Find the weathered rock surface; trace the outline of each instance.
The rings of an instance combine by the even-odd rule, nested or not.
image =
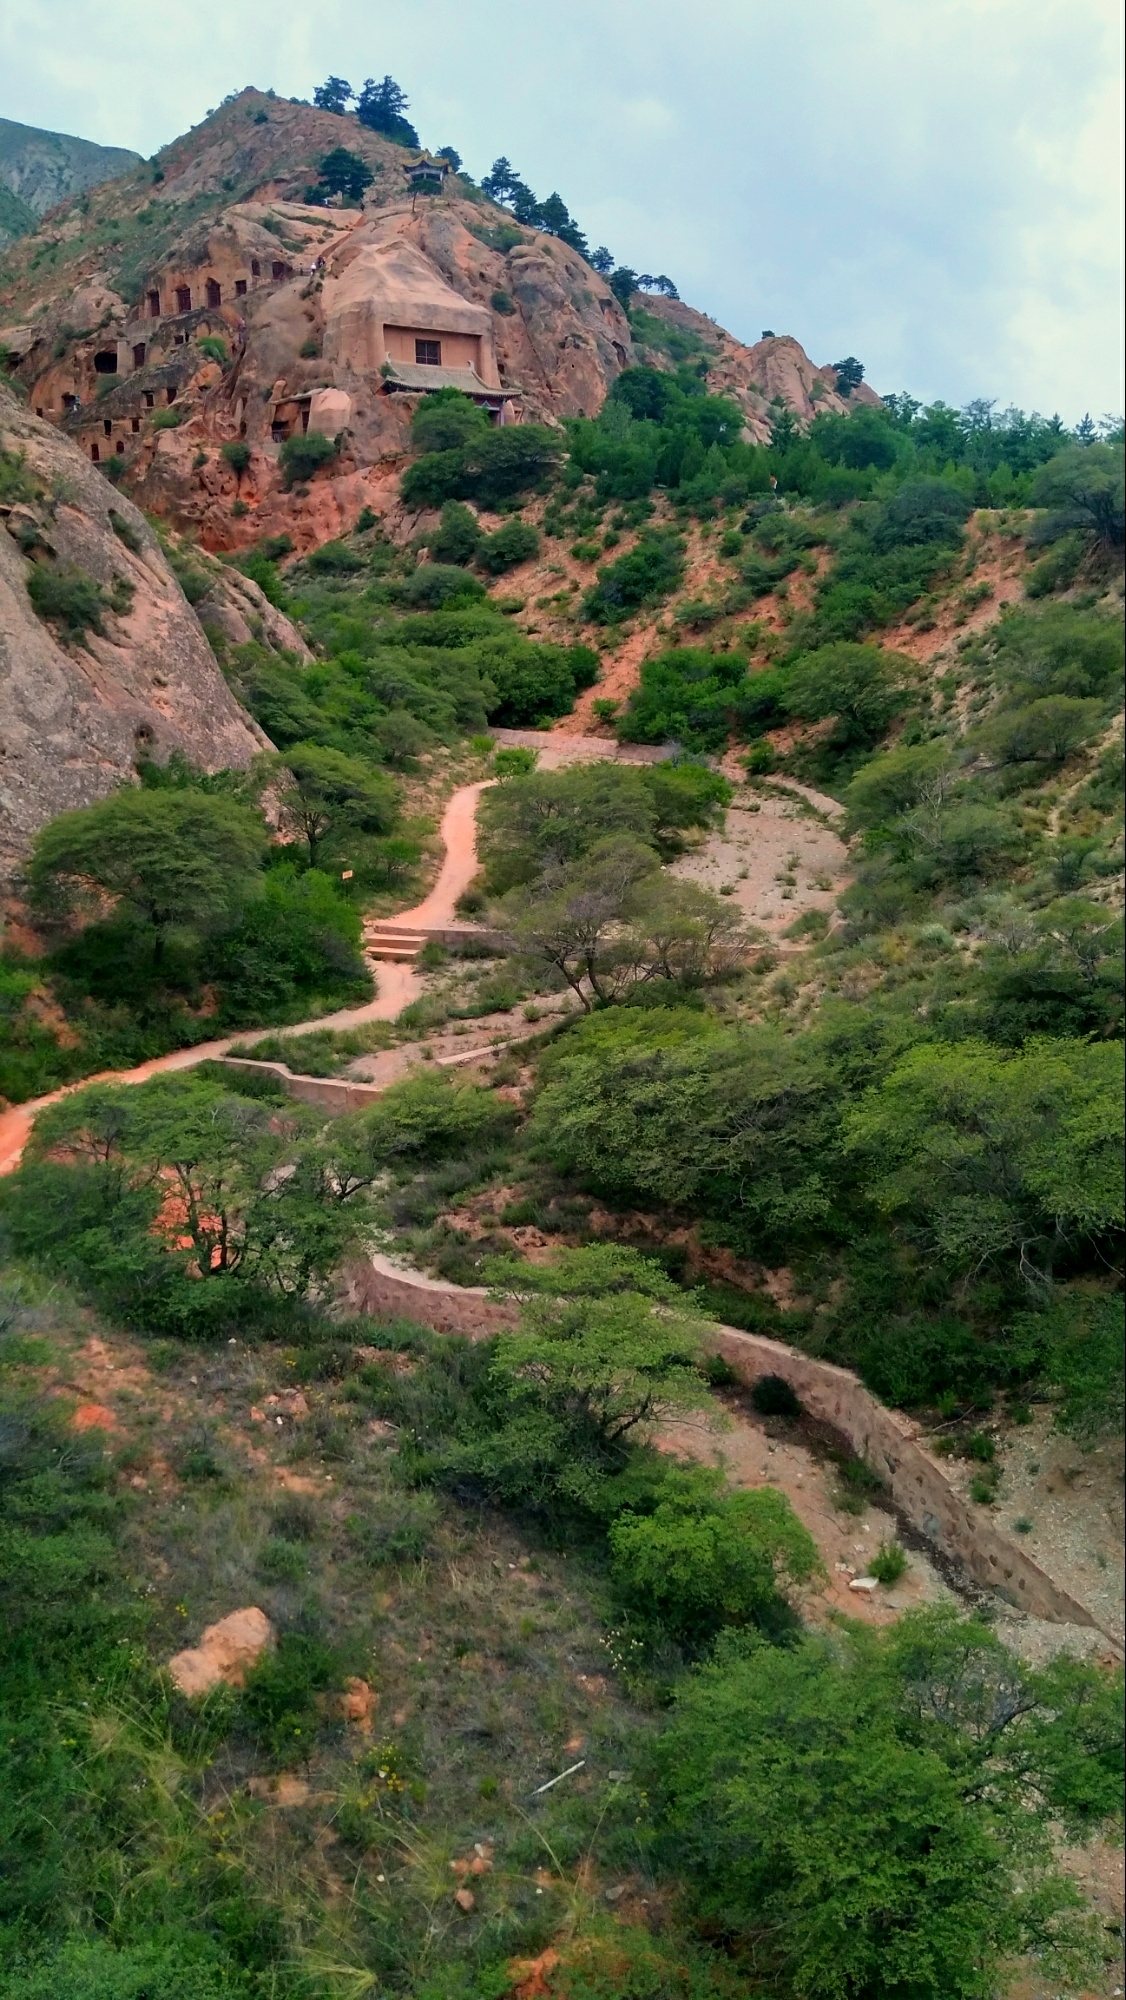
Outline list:
[[[237,1687],[242,1686],[247,1673],[275,1643],[274,1628],[265,1614],[258,1607],[247,1607],[235,1611],[203,1631],[198,1647],[181,1651],[168,1662],[168,1670],[175,1684],[185,1696],[193,1698],[206,1694],[222,1682]]]
[[[131,776],[139,753],[162,760],[176,749],[202,768],[246,767],[267,739],[237,703],[219,672],[213,653],[144,516],[49,424],[30,415],[9,392],[0,391],[0,449],[23,459],[32,494],[0,511],[0,867],[8,871],[21,858],[38,828],[62,811],[91,803]],[[66,641],[36,614],[27,592],[34,562],[82,571],[122,604],[132,591],[128,610],[103,609],[103,633],[88,631],[83,641]]]
[[[756,442],[769,442],[772,418],[780,404],[806,424],[820,413],[850,413],[858,404],[879,405],[880,398],[864,383],[846,399],[837,393],[835,368],[815,365],[795,337],[769,334],[750,346],[742,342],[705,315],[681,301],[648,296],[641,302],[647,313],[683,331],[696,335],[712,353],[708,371],[708,388],[712,393],[725,395],[740,405],[746,414],[748,431]]]
[[[76,137],[35,128],[0,118],[0,187],[5,187],[27,213],[27,220],[17,214],[7,217],[0,211],[0,245],[29,227],[67,197],[122,174],[139,162],[139,155],[122,148],[107,147]]]
[[[0,264],[0,339],[33,407],[62,427],[91,461],[122,454],[131,490],[143,505],[213,552],[233,551],[285,531],[301,554],[349,530],[367,507],[398,531],[398,477],[410,453],[410,425],[428,363],[453,376],[475,370],[495,415],[547,422],[597,413],[619,372],[642,361],[673,367],[665,326],[693,335],[708,366],[708,387],[740,405],[750,439],[766,442],[781,405],[806,424],[821,410],[845,412],[873,397],[864,386],[848,400],[837,393],[835,370],[814,365],[795,339],[770,337],[750,347],[680,301],[637,296],[648,318],[630,323],[604,278],[560,238],[516,222],[465,179],[453,175],[440,196],[415,196],[406,179],[413,155],[348,118],[245,90],[160,154],[158,184],[143,167],[55,215],[31,240],[14,245]],[[341,144],[362,155],[374,175],[362,208],[325,207],[305,200],[322,155]],[[337,460],[285,490],[277,461],[284,441],[306,430],[339,439]],[[249,463],[236,473],[221,453],[235,439],[249,448]],[[415,342],[436,335],[441,353],[420,357]],[[41,238],[51,251],[48,276],[34,248]],[[106,243],[119,225],[123,244]]]

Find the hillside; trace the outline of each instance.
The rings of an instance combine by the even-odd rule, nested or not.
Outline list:
[[[4,258],[0,634],[10,633],[2,771],[14,765],[0,993],[0,1980],[7,2000],[726,2000],[1109,2000],[1122,1990],[1123,1326],[1123,450],[1121,428],[885,395],[774,333],[748,345],[651,280],[593,268],[566,213],[493,170],[503,201],[347,116],[245,90],[164,154],[61,212]],[[338,143],[372,173],[360,208],[310,198]]]
[[[0,118],[0,247],[34,230],[40,218],[61,203],[123,173],[138,164],[138,156],[127,149],[101,146],[78,137],[45,131]]]

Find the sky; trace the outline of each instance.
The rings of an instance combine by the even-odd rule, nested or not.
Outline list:
[[[858,355],[874,388],[960,404],[979,396],[1075,420],[1122,411],[1122,28],[1117,0],[690,0],[427,0],[415,7],[370,0],[200,0],[176,8],[135,0],[21,0],[0,13],[0,115],[151,154],[247,83],[304,99],[331,72],[357,83],[390,72],[405,89],[423,142],[455,145],[477,178],[503,153],[541,197],[557,189],[590,240],[637,269],[669,273],[685,299],[747,341],[767,329],[796,336],[818,364]]]

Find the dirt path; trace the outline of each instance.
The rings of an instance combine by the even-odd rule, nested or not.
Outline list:
[[[266,1033],[295,1037],[316,1028],[347,1029],[376,1020],[392,1020],[423,992],[421,976],[407,963],[381,960],[377,970],[377,997],[362,1005],[280,1027],[245,1029],[234,1035],[171,1052],[124,1072],[107,1072],[11,1108],[0,1115],[0,1175],[15,1170],[38,1112],[69,1092],[94,1082],[141,1083],[156,1075],[188,1068],[226,1054],[236,1045],[257,1039]],[[440,829],[446,852],[437,879],[422,904],[394,916],[393,923],[408,929],[412,924],[430,926],[454,921],[456,903],[477,870],[475,813],[484,781],[459,788],[447,804]]]

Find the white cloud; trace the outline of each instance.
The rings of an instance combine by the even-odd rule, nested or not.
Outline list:
[[[1120,406],[1120,23],[1111,0],[854,0],[808,0],[800,12],[763,0],[571,0],[565,11],[519,0],[430,0],[424,14],[359,0],[283,0],[232,7],[229,0],[197,0],[190,10],[153,9],[147,0],[25,0],[0,23],[0,114],[151,152],[248,80],[303,97],[330,70],[358,80],[390,69],[407,88],[424,138],[457,146],[477,174],[503,151],[542,194],[557,187],[591,237],[637,268],[670,271],[688,298],[746,337],[768,325],[794,332],[819,360],[858,352],[875,384],[959,401],[980,393],[1065,415]]]

